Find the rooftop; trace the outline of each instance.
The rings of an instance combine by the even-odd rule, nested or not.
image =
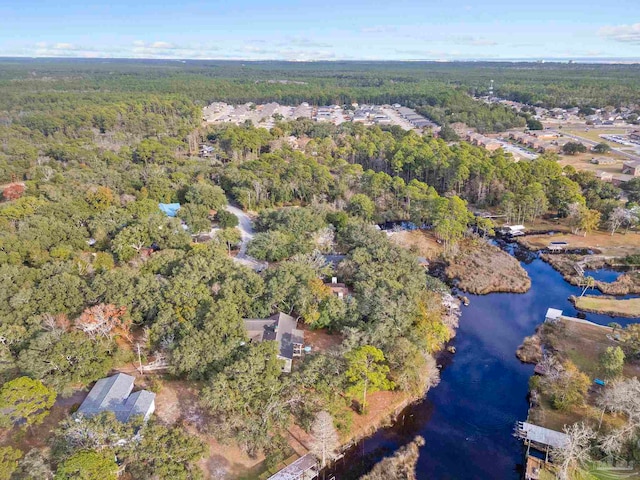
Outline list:
[[[132,393],[134,382],[134,377],[123,373],[118,374],[98,380],[76,413],[88,416],[95,415],[104,411],[111,411],[115,413],[117,419],[122,422],[126,422],[136,415],[143,415],[146,419],[153,411],[154,407],[155,393],[143,390]]]
[[[314,456],[310,453],[303,456],[280,471],[268,478],[268,480],[305,480],[317,478],[317,474],[316,470],[317,466],[317,462]]]
[[[280,312],[266,319],[245,319],[244,322],[248,335],[252,341],[276,341],[279,346],[279,355],[284,358],[293,359],[294,353],[294,344],[304,344],[304,332],[297,329],[297,320],[291,316]]]
[[[566,434],[525,422],[518,422],[516,429],[516,435],[523,440],[529,440],[533,442],[554,448],[561,448],[568,442],[568,437]]]

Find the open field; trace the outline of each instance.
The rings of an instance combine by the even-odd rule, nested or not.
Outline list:
[[[416,254],[416,255],[424,257],[429,260],[434,260],[445,250],[442,244],[438,243],[433,234],[420,230],[415,230],[413,231],[403,231],[394,233],[390,236],[390,240],[398,245],[408,249]]]
[[[580,171],[590,171],[595,173],[601,171],[617,174],[622,173],[622,168],[623,162],[630,160],[625,156],[613,153],[606,154],[606,155],[588,152],[582,154],[572,155],[561,155],[558,163],[563,167],[566,166],[571,166]],[[595,157],[607,157],[616,159],[616,163],[609,165],[602,165],[591,163],[591,159]]]
[[[640,317],[640,298],[626,299],[618,299],[609,297],[595,296],[576,297],[575,304],[576,308],[583,311],[590,312],[607,314],[625,317]]]
[[[591,125],[583,128],[573,128],[563,129],[563,132],[588,139],[593,141],[606,143],[613,147],[619,147],[620,145],[602,138],[598,135],[605,135],[609,134],[616,135],[626,135],[630,129],[622,127],[602,128],[593,128]]]
[[[557,233],[553,235],[529,235],[519,238],[518,242],[524,246],[533,250],[546,249],[551,241],[558,242],[563,241],[568,243],[568,248],[573,249],[597,249],[602,255],[610,257],[624,257],[631,255],[640,253],[640,233],[635,232],[610,234],[609,232],[601,231],[592,232],[587,236],[579,235],[575,235],[569,232],[567,227],[557,225],[555,229]]]

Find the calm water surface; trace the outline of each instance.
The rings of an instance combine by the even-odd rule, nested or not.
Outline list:
[[[515,356],[515,352],[525,336],[531,335],[543,320],[548,307],[562,309],[566,315],[574,316],[577,312],[567,298],[571,295],[579,295],[581,289],[570,285],[550,266],[529,252],[515,252],[532,279],[532,288],[526,294],[492,294],[484,296],[470,295],[470,306],[464,307],[456,337],[452,342],[458,352],[444,359],[440,385],[429,392],[425,400],[407,409],[396,425],[380,431],[360,444],[356,453],[342,467],[348,471],[335,474],[337,480],[349,477],[348,473],[363,455],[376,459],[391,453],[418,435],[425,437],[426,443],[421,449],[418,464],[418,478],[434,480],[493,479],[519,479],[522,459],[521,445],[511,436],[515,421],[526,419],[528,406],[527,397],[529,377],[533,374],[533,366],[521,363]],[[613,321],[626,325],[640,320],[608,317],[604,315],[587,314],[587,319],[600,324],[607,324]]]

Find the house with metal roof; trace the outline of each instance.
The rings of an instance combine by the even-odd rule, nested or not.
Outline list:
[[[75,415],[92,416],[105,411],[112,411],[118,420],[125,423],[137,415],[142,415],[146,422],[155,410],[155,394],[146,390],[142,390],[132,393],[134,385],[134,377],[123,373],[118,374],[98,380],[89,393],[77,411]]]
[[[278,345],[279,353],[277,357],[284,361],[283,371],[287,373],[291,372],[293,358],[301,356],[304,343],[304,331],[297,329],[297,320],[291,316],[280,312],[266,319],[244,319],[245,328],[249,337],[252,342],[275,341]]]

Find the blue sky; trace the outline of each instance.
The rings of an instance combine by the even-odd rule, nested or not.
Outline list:
[[[256,0],[201,1],[191,0],[110,0],[98,2],[91,0],[1,0],[0,5],[0,56],[120,57],[149,58],[327,60],[355,59],[366,60],[559,59],[623,59],[640,61],[640,0],[438,0],[318,0],[314,1]]]

